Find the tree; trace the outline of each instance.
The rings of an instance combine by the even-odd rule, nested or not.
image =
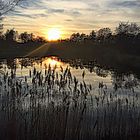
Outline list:
[[[100,41],[98,42],[103,42],[110,39],[110,38],[112,34],[112,32],[110,28],[104,28],[100,29],[97,33],[97,39]]]
[[[86,34],[82,33],[83,34],[77,33],[73,33],[70,38],[70,41],[79,42],[84,41],[89,38],[88,37]]]
[[[116,26],[116,34],[120,34],[118,35],[122,34],[126,34],[127,36],[127,34],[138,35],[136,34],[140,33],[140,28],[136,23],[122,22],[121,22],[117,28]]]
[[[140,33],[140,26],[139,26],[135,23],[131,23],[129,27],[129,32],[127,33],[131,34],[136,35],[139,33]]]
[[[14,8],[19,2],[20,1],[22,0],[0,0],[0,16],[1,16],[5,14]]]
[[[85,41],[88,37],[86,34],[82,33],[80,36],[79,41]]]
[[[95,41],[96,39],[96,33],[93,29],[89,35],[89,39]]]
[[[35,39],[36,42],[40,42],[41,43],[46,42],[46,39],[43,37],[37,36]]]
[[[80,35],[81,37],[80,33],[74,33],[70,36],[70,40],[76,42],[80,40]]]
[[[26,32],[22,33],[21,33],[19,37],[23,43],[24,43],[28,42],[29,38],[29,34]]]
[[[136,23],[122,22],[121,22],[117,28],[116,26],[116,34],[117,38],[116,38],[118,43],[126,43],[124,44],[128,43],[126,44],[135,43],[139,41],[140,40],[135,40],[139,37],[137,37],[140,32],[140,28]]]
[[[34,37],[34,35],[32,33],[30,34],[26,32],[22,33],[21,33],[19,37],[20,40],[24,43],[26,43],[30,41],[33,41]]]
[[[2,16],[11,10],[21,1],[24,1],[22,0],[0,0],[0,39],[3,35],[2,34],[3,30],[3,26],[2,21],[3,17]]]
[[[11,42],[16,41],[18,33],[18,32],[13,29],[9,30],[7,30],[5,34],[5,38],[6,40]]]

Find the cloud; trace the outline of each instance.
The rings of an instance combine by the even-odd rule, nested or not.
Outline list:
[[[57,0],[24,0],[24,1],[20,3],[21,7],[16,7],[15,12],[12,12],[8,14],[6,19],[4,21],[6,29],[7,28],[14,27],[19,30],[21,31],[25,30],[30,31],[36,33],[36,32],[41,34],[49,28],[54,27],[52,26],[58,27],[65,31],[66,32],[70,32],[66,34],[71,34],[73,31],[78,32],[83,32],[87,33],[91,31],[89,30],[105,27],[105,26],[110,27],[113,29],[120,21],[127,21],[140,23],[140,1],[138,0],[115,0],[117,1],[111,0]]]
[[[132,1],[118,1],[120,2],[115,1],[110,4],[113,5],[115,7],[128,8],[140,8],[140,1],[136,0]]]

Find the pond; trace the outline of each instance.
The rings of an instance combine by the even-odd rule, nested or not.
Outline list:
[[[0,60],[0,74],[1,74],[7,71],[7,72],[11,73],[11,69],[15,69],[16,67],[16,76],[20,79],[24,79],[26,75],[29,81],[30,80],[29,73],[31,69],[31,71],[35,68],[37,69],[35,70],[42,72],[43,76],[45,74],[45,70],[49,65],[52,67],[56,67],[56,68],[58,72],[61,71],[61,67],[62,68],[66,69],[68,67],[70,68],[73,75],[81,81],[83,80],[82,76],[83,72],[85,72],[85,76],[84,79],[88,84],[92,84],[95,88],[98,87],[99,82],[103,82],[104,83],[109,87],[111,88],[117,80],[121,80],[117,82],[126,82],[130,81],[129,82],[136,80],[139,84],[139,80],[135,74],[129,72],[129,71],[126,73],[117,73],[117,72],[113,70],[109,70],[102,68],[98,65],[95,64],[94,61],[84,61],[79,59],[75,60],[61,60],[56,57],[47,57],[43,58],[24,58],[5,60]]]
[[[0,132],[1,130],[0,139],[10,139],[11,136],[14,139],[48,139],[52,140],[57,139],[64,139],[68,140],[75,139],[99,139],[103,138],[114,139],[139,139],[140,133],[139,134],[140,126],[140,91],[139,80],[135,74],[130,72],[124,73],[118,73],[117,71],[108,69],[101,67],[93,60],[89,61],[77,59],[78,60],[63,60],[56,57],[47,57],[43,58],[21,58],[2,60],[0,62]],[[15,131],[11,132],[14,127]]]

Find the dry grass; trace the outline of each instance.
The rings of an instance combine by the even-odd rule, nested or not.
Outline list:
[[[118,80],[114,84],[114,91],[110,93],[106,86],[103,82],[99,83],[98,94],[94,94],[93,91],[92,86],[87,84],[84,80],[85,74],[83,71],[83,81],[81,82],[73,75],[68,67],[65,69],[61,67],[60,73],[56,71],[56,67],[50,67],[50,64],[45,70],[44,74],[35,68],[31,71],[29,71],[29,76],[24,78],[24,80],[19,80],[16,76],[16,68],[11,69],[10,73],[5,72],[5,73],[0,79],[0,139],[3,140],[49,140],[92,140],[105,139],[109,140],[120,139],[129,140],[134,139],[138,140],[140,137],[140,103],[140,99],[138,94],[134,90],[135,82],[134,80],[131,85],[128,81],[123,85],[130,89],[129,94],[125,93],[127,96],[121,96],[124,87],[120,87]]]

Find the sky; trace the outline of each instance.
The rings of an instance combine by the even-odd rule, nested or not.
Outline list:
[[[91,30],[97,30],[104,27],[110,27],[113,31],[117,25],[122,21],[137,22],[140,26],[140,0],[25,0],[19,4],[21,5],[19,6],[18,6],[11,12],[6,15],[4,19],[4,24],[5,29],[10,28],[14,28],[20,32],[28,31],[29,32],[33,32],[34,34],[46,37],[47,33],[50,28],[58,28],[62,33],[62,38],[66,38],[70,36],[72,33],[77,32],[84,33],[88,34]]]

